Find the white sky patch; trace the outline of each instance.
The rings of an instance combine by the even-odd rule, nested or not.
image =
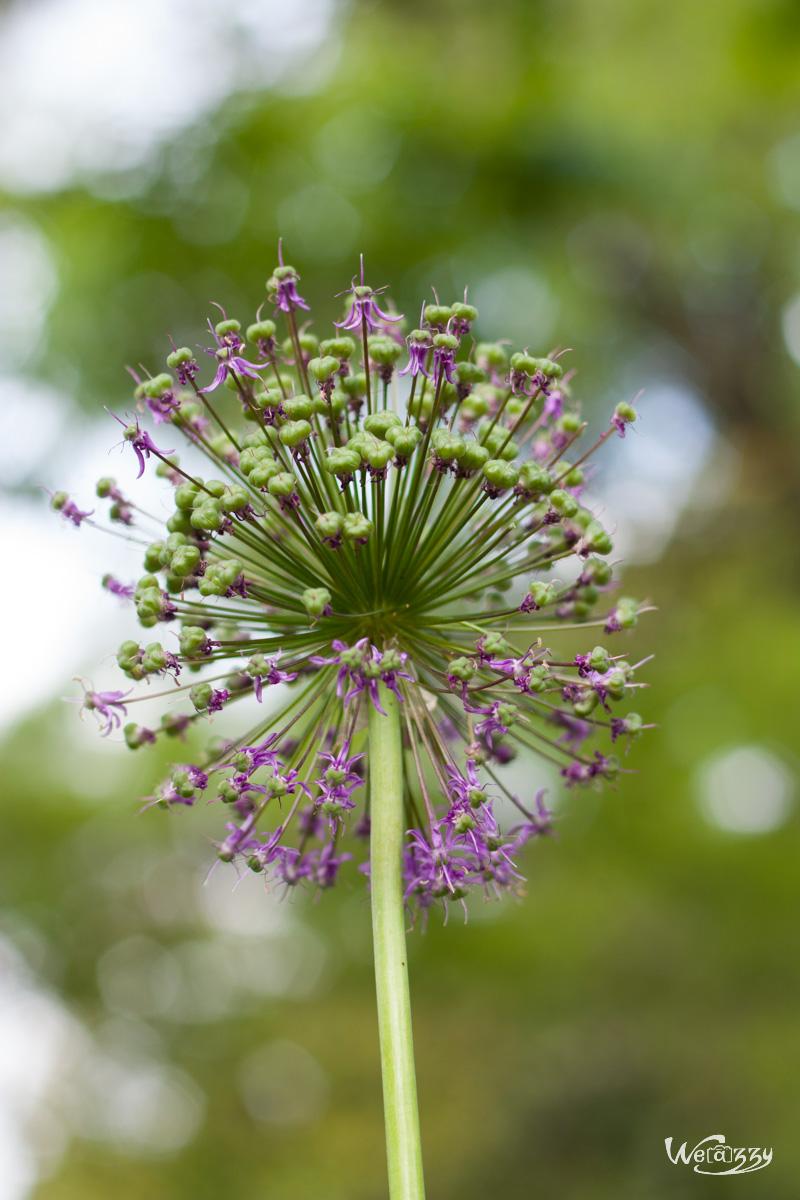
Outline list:
[[[49,241],[34,222],[21,214],[10,210],[0,215],[0,360],[4,372],[16,370],[41,351],[48,312],[57,292],[57,272]]]
[[[781,827],[791,814],[796,788],[796,779],[781,757],[766,747],[755,744],[744,744],[715,753],[701,764],[695,776],[696,791],[701,810],[708,823],[729,832],[745,835],[756,835],[771,832]]]
[[[293,90],[301,90],[304,78],[314,86],[314,71],[307,74],[309,59],[323,46],[331,46],[331,23],[338,6],[336,0],[232,0],[223,6],[210,0],[140,0],[132,5],[123,0],[16,0],[0,19],[0,118],[4,132],[0,150],[0,185],[15,193],[47,191],[106,172],[132,170],[146,163],[155,149],[219,105],[230,93],[285,83]]]

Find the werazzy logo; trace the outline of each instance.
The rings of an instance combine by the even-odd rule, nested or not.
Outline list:
[[[666,1151],[671,1162],[676,1165],[681,1162],[687,1165],[693,1164],[695,1172],[708,1175],[728,1175],[749,1173],[767,1166],[772,1162],[772,1148],[742,1147],[737,1148],[726,1144],[726,1137],[721,1134],[713,1134],[703,1139],[691,1150],[687,1149],[688,1143],[684,1142],[681,1147],[672,1153],[673,1137],[665,1138]]]

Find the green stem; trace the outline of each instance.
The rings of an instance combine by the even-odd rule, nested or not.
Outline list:
[[[382,716],[371,703],[369,707],[370,784],[371,792],[371,894],[376,981],[390,1200],[425,1200],[412,1035],[401,865],[403,838],[403,757],[399,706],[395,695],[380,683],[380,703],[388,715]]]

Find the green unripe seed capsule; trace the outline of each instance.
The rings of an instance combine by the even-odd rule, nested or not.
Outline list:
[[[561,517],[568,518],[572,517],[578,512],[579,506],[577,501],[571,494],[564,490],[559,488],[552,491],[549,497],[551,508],[558,512]]]
[[[327,512],[320,515],[315,521],[315,528],[321,537],[328,539],[334,539],[341,533],[344,522],[344,518],[339,512]]]
[[[424,320],[431,325],[446,325],[452,315],[452,310],[449,306],[437,305],[426,305],[424,311]]]
[[[280,430],[279,436],[282,443],[290,448],[295,448],[307,440],[312,435],[312,428],[310,424],[307,420],[288,421]]]
[[[325,588],[309,588],[303,592],[301,598],[305,608],[312,621],[321,617],[329,606],[331,601],[331,593]]]
[[[356,347],[356,343],[352,338],[346,337],[337,337],[321,341],[319,346],[320,354],[324,356],[332,356],[341,362],[349,360],[355,351]]]
[[[246,335],[247,341],[254,344],[262,340],[268,340],[274,337],[277,328],[274,322],[268,319],[252,324],[247,328]]]
[[[194,356],[190,348],[186,347],[179,347],[173,351],[167,356],[166,363],[170,369],[174,369],[192,360]]]
[[[493,491],[504,491],[516,486],[519,479],[519,472],[510,464],[501,459],[491,459],[483,465],[483,475]]]
[[[312,358],[309,362],[307,368],[310,376],[320,383],[323,383],[329,380],[339,371],[340,363],[338,359],[332,356],[327,355],[323,357]]]
[[[287,472],[279,472],[270,479],[268,485],[268,490],[269,494],[277,497],[287,497],[293,495],[295,488],[295,479],[294,475]]]
[[[201,683],[193,686],[189,692],[189,698],[194,707],[198,712],[203,711],[207,708],[212,695],[212,687],[206,683]]]
[[[365,544],[373,531],[373,522],[360,513],[350,513],[344,519],[342,530],[343,535],[346,540]]]

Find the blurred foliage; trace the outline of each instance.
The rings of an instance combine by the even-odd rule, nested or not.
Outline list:
[[[279,233],[325,317],[364,251],[373,283],[390,282],[401,310],[433,283],[445,301],[477,278],[539,314],[530,332],[532,351],[570,344],[588,405],[636,378],[635,365],[653,354],[698,387],[742,454],[741,479],[725,510],[687,516],[665,560],[628,573],[626,591],[655,595],[660,609],[635,636],[635,649],[655,653],[644,711],[659,724],[636,748],[634,773],[603,798],[580,794],[564,808],[558,838],[528,855],[529,898],[411,937],[423,1133],[431,1197],[588,1200],[728,1194],[727,1185],[670,1165],[662,1144],[724,1131],[733,1144],[775,1146],[774,1163],[757,1177],[763,1200],[794,1197],[800,1162],[794,1127],[798,1101],[797,816],[778,832],[742,838],[705,826],[694,800],[696,767],[716,747],[747,740],[796,751],[796,693],[787,666],[800,660],[789,494],[797,492],[791,457],[798,413],[795,369],[780,340],[780,309],[799,287],[796,208],[773,148],[796,131],[800,98],[798,7],[787,0],[714,0],[642,6],[631,1],[354,3],[347,13],[340,58],[322,87],[306,95],[235,95],[211,121],[183,134],[150,170],[57,195],[13,201],[53,239],[62,284],[38,370],[70,380],[87,408],[126,401],[125,362],[160,365],[167,331],[192,342],[212,299],[245,320],[273,265]],[[350,891],[296,904],[300,918],[325,941],[328,969],[310,996],[278,997],[202,1023],[155,1015],[148,1019],[167,1055],[199,1083],[210,1105],[199,1137],[176,1158],[138,1155],[93,1140],[74,1140],[57,1174],[37,1187],[37,1200],[119,1197],[367,1200],[384,1195],[380,1090],[365,907],[355,877]],[[0,897],[9,937],[37,931],[42,977],[92,1030],[107,1019],[97,981],[97,961],[120,940],[143,934],[168,947],[205,934],[195,906],[161,919],[145,884],[158,865],[203,860],[202,828],[151,811],[134,821],[135,801],[159,771],[148,751],[132,759],[123,786],[88,799],[84,780],[105,762],[69,745],[65,714],[50,712],[19,727],[5,745]],[[255,1045],[283,1037],[309,1050],[332,1079],[329,1106],[312,1124],[288,1128],[255,1122],[242,1103],[239,1066]],[[514,293],[527,270],[540,292]]]

